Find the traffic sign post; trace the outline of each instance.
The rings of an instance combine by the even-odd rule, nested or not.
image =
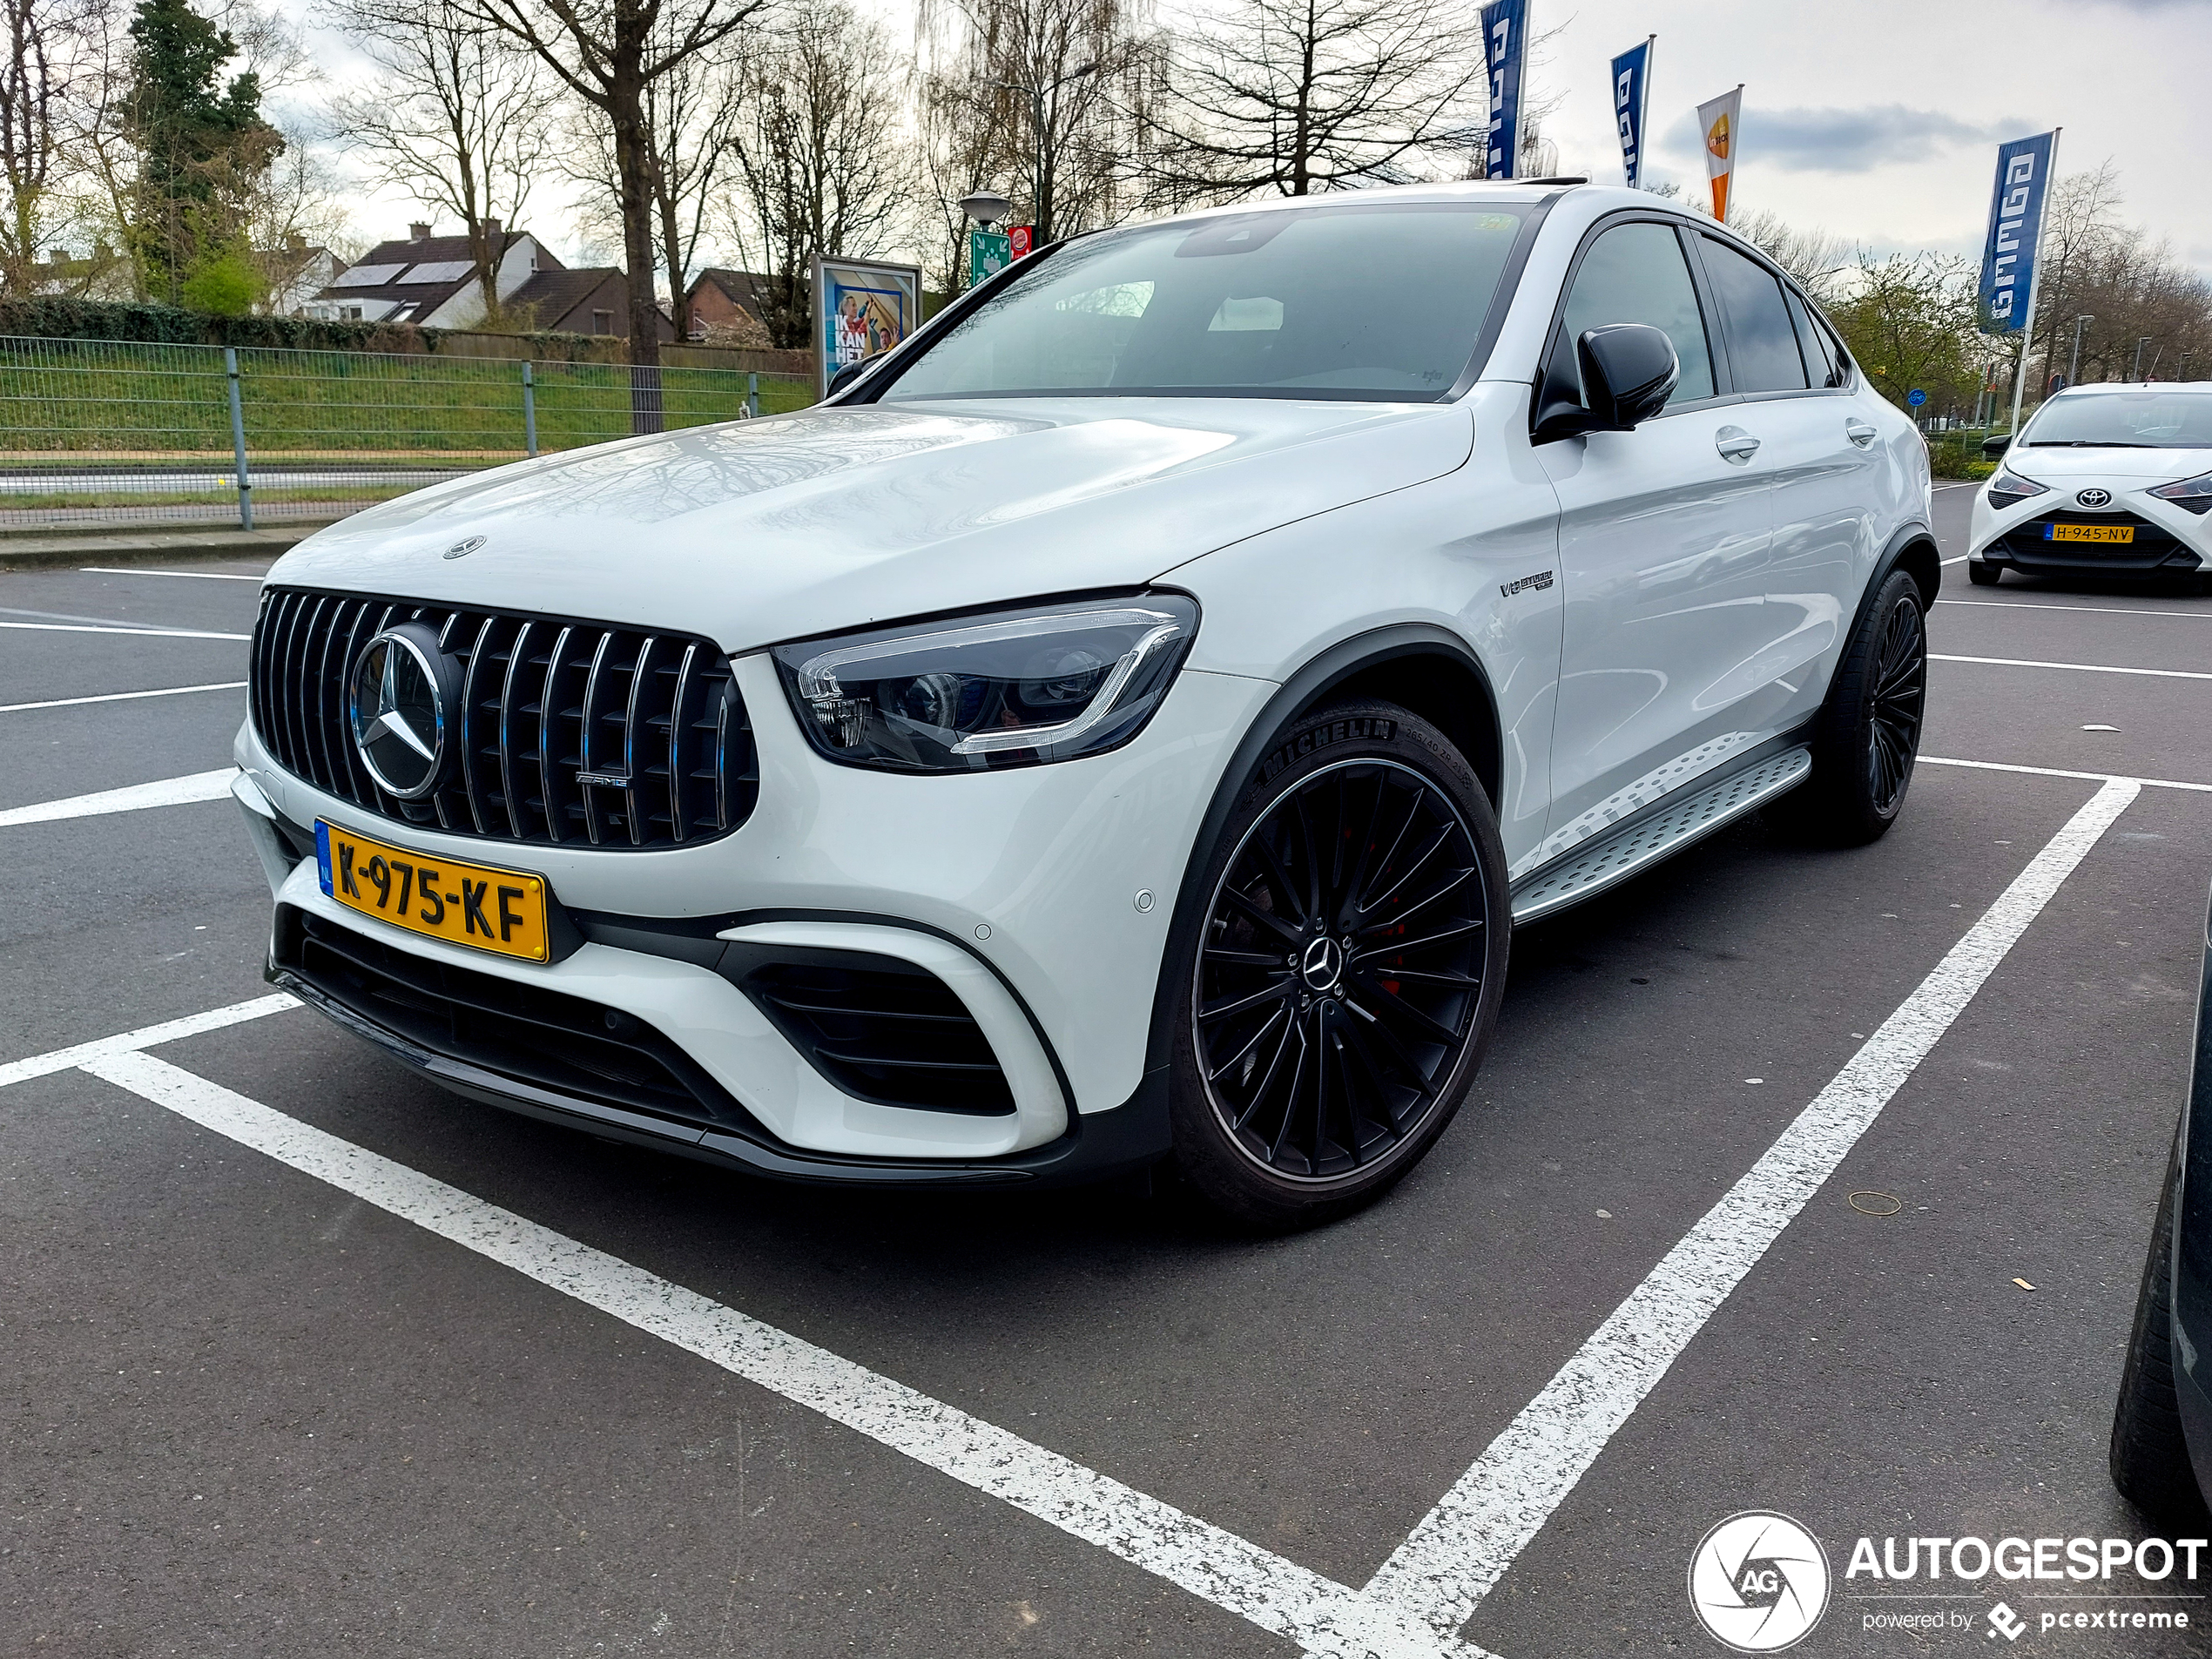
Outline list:
[[[969,287],[974,287],[1009,266],[1013,258],[1010,239],[1005,233],[992,229],[971,229],[969,253],[970,274]]]
[[[1909,407],[1917,410],[1926,402],[1926,395],[1924,390],[1916,388],[1909,391],[1906,401]]]

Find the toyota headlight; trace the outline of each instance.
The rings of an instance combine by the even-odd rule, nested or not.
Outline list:
[[[2047,493],[2046,486],[2023,477],[2001,467],[1988,482],[1986,497],[1992,508],[2004,509],[2036,495]]]
[[[2188,511],[2201,516],[2212,510],[2212,472],[2148,489],[2148,494],[2172,502]]]
[[[781,646],[772,651],[800,725],[819,754],[842,764],[904,772],[956,772],[1040,764],[1097,752],[1133,738],[1164,696],[1197,628],[1198,606],[1181,593],[1147,593],[1130,597],[1038,606]]]

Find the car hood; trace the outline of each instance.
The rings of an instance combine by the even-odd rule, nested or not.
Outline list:
[[[2005,465],[2033,482],[2125,479],[2179,480],[2212,470],[2212,448],[2047,448],[2030,444],[2016,446],[2003,457]]]
[[[1076,398],[822,409],[639,438],[502,468],[418,491],[324,529],[279,560],[268,580],[703,633],[734,653],[786,639],[914,615],[1082,590],[1137,585],[1193,557],[1287,522],[1452,471],[1470,454],[1473,421],[1461,405],[1382,405],[1293,401]]]

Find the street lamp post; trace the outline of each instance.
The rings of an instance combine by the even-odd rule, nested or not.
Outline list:
[[[1002,80],[992,83],[995,86],[1024,93],[1030,98],[1035,137],[1035,190],[1033,246],[1041,246],[1051,240],[1052,206],[1049,178],[1049,135],[1052,123],[1056,121],[1057,91],[1063,85],[1094,73],[1099,66],[1095,61],[1084,64],[1042,86]],[[1052,100],[1049,112],[1046,105],[1049,98]]]
[[[2151,343],[2152,336],[2140,337],[2134,358],[2134,363],[2130,377],[2131,381],[2140,382],[2141,379],[2141,360],[2143,348]]]
[[[2078,384],[2078,368],[2083,324],[2095,320],[2094,315],[2077,315],[2075,321],[2074,339],[2067,380],[2068,386]]]

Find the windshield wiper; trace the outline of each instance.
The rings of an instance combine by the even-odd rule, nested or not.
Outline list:
[[[2022,447],[2127,448],[2155,448],[2168,447],[2161,444],[2119,441],[2060,440],[2026,441]]]

